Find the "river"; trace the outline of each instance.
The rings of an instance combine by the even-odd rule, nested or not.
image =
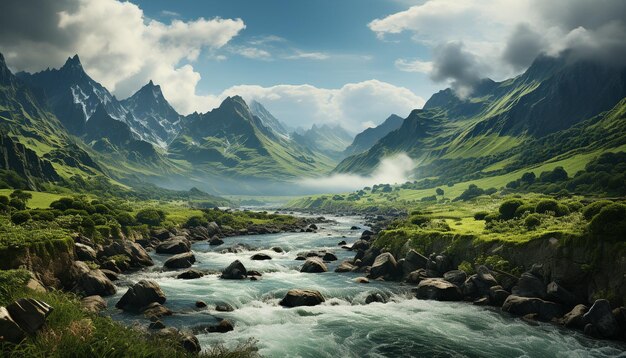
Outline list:
[[[145,318],[117,311],[114,306],[130,284],[144,278],[155,280],[167,295],[165,306],[176,312],[172,316],[161,318],[165,326],[188,328],[217,322],[217,316],[234,322],[235,330],[227,333],[198,334],[203,348],[220,342],[230,348],[251,338],[256,339],[260,354],[269,357],[567,357],[626,357],[625,347],[616,343],[590,339],[578,332],[543,323],[533,326],[493,308],[476,307],[470,304],[417,300],[410,295],[410,286],[397,283],[374,281],[368,284],[353,282],[359,274],[333,272],[340,262],[353,257],[354,253],[340,248],[336,243],[345,239],[349,244],[357,240],[361,232],[350,230],[353,225],[364,226],[360,217],[327,217],[337,222],[321,224],[317,233],[287,233],[226,238],[221,246],[210,246],[205,242],[196,242],[192,248],[197,260],[194,269],[220,271],[237,258],[249,269],[263,273],[260,281],[218,279],[218,274],[210,274],[196,280],[182,280],[174,278],[180,271],[161,271],[162,265],[168,256],[151,253],[155,266],[146,270],[122,276],[118,283],[118,293],[109,299],[109,313],[115,319],[130,323],[149,324]],[[294,260],[298,252],[325,249],[336,254],[339,260],[328,264],[328,273],[300,273],[299,268],[303,262]],[[288,290],[294,288],[319,290],[326,298],[326,302],[316,307],[283,308],[277,304]],[[365,299],[371,292],[380,292],[390,298],[390,302],[365,304]],[[238,243],[250,245],[254,250],[237,253],[219,253],[224,249]],[[227,303],[236,308],[233,312],[218,312],[213,309],[217,303]],[[254,261],[249,257],[258,251],[272,256],[272,260]],[[194,303],[199,300],[206,302],[209,309],[196,309]],[[269,248],[279,246],[285,253],[276,253]]]

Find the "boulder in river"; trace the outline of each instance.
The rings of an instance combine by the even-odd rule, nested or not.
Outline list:
[[[546,290],[547,298],[552,301],[560,303],[568,307],[573,307],[579,302],[575,295],[565,288],[556,282],[552,281],[547,286]]]
[[[417,298],[441,301],[458,301],[462,299],[460,291],[455,285],[442,279],[432,278],[427,278],[420,282],[415,291]]]
[[[52,312],[53,308],[45,302],[31,298],[22,298],[6,306],[6,309],[11,319],[18,325],[20,329],[28,334],[34,334],[44,325],[49,314]]]
[[[306,260],[301,269],[300,272],[312,273],[316,273],[327,272],[328,270],[327,266],[325,264],[321,259],[317,258],[310,258]]]
[[[208,234],[212,236],[216,235],[221,234],[221,231],[219,225],[215,222],[210,222],[207,226],[207,230]]]
[[[396,276],[398,272],[397,262],[391,253],[386,252],[377,256],[374,261],[370,270],[369,278],[390,278]]]
[[[116,290],[114,285],[108,277],[103,272],[98,269],[90,269],[83,261],[75,261],[72,270],[74,270],[77,277],[75,290],[87,296],[96,295],[107,296],[115,294]]]
[[[587,322],[592,325],[594,330],[598,333],[600,337],[607,338],[612,338],[616,336],[619,330],[618,322],[613,315],[609,301],[604,299],[597,299],[586,314],[584,314],[583,319]]]
[[[561,305],[552,302],[546,301],[536,297],[525,297],[513,295],[509,295],[503,304],[502,311],[510,313],[514,315],[523,316],[530,314],[537,314],[539,319],[547,321],[563,316],[563,309]]]
[[[418,269],[408,274],[405,279],[406,282],[412,284],[418,284],[423,280],[430,278],[430,277],[426,269]]]
[[[320,292],[315,290],[309,290],[293,289],[288,291],[286,295],[279,303],[281,305],[287,307],[310,306],[314,306],[325,302],[324,298]]]
[[[328,252],[326,252],[323,257],[322,256],[323,261],[336,261],[338,259],[336,255],[332,253]]]
[[[190,269],[178,275],[177,278],[187,280],[192,279],[196,279],[200,278],[204,276],[204,273],[198,270],[192,269]]]
[[[175,255],[164,262],[164,267],[171,269],[176,269],[187,268],[191,267],[196,260],[194,254],[190,252],[187,252]]]
[[[155,251],[160,254],[179,254],[189,252],[191,249],[191,245],[189,241],[186,237],[182,236],[176,236],[165,241],[161,243],[156,247]]]
[[[335,270],[335,272],[339,273],[348,272],[354,271],[357,267],[350,262],[348,261],[343,261]]]
[[[150,280],[142,280],[130,287],[117,303],[115,307],[126,311],[139,312],[143,308],[154,302],[162,304],[166,301],[165,295],[158,284],[154,281]]]
[[[533,271],[529,271],[522,274],[518,281],[516,286],[512,290],[512,294],[517,296],[524,297],[532,297],[545,298],[546,294],[546,286],[543,281],[543,278],[533,273]]]
[[[144,315],[149,318],[152,317],[157,317],[170,316],[174,313],[171,310],[164,306],[156,302],[153,302],[142,308],[141,310]]]
[[[154,265],[153,261],[142,246],[135,242],[128,240],[115,240],[109,245],[104,247],[98,253],[98,258],[106,257],[110,257],[118,255],[124,255],[129,257],[131,266],[137,267],[150,266]]]
[[[368,304],[376,302],[381,303],[387,303],[388,301],[387,297],[383,294],[379,292],[373,292],[368,295],[365,300],[365,303]]]
[[[272,247],[271,250],[277,253],[282,253],[285,251],[280,247]]]
[[[578,304],[569,312],[562,317],[562,322],[565,327],[578,329],[583,330],[586,323],[584,318],[584,314],[590,309],[588,307],[582,304]]]
[[[467,275],[464,271],[460,270],[452,270],[445,273],[444,272],[443,278],[447,281],[459,287],[464,284],[465,281],[467,277]]]
[[[215,236],[209,240],[209,245],[214,246],[216,246],[224,244],[224,241],[220,238],[216,236]]]
[[[231,305],[227,303],[221,303],[216,305],[215,310],[219,312],[230,312],[234,311],[234,307]]]
[[[363,240],[358,240],[351,246],[352,250],[360,250],[365,251],[365,250],[369,249],[370,245],[367,241]]]
[[[244,279],[247,275],[247,271],[245,267],[239,260],[235,260],[226,268],[222,272],[220,278],[225,279]]]
[[[253,260],[271,260],[272,258],[272,257],[266,254],[262,253],[257,253],[253,255],[252,255],[250,259]]]

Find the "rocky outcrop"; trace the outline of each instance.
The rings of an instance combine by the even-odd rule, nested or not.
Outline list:
[[[127,291],[116,304],[116,308],[132,312],[142,312],[143,308],[154,302],[162,304],[166,301],[165,295],[158,284],[151,280],[141,280],[127,290]]]
[[[159,244],[155,249],[156,252],[160,254],[180,254],[185,253],[191,251],[191,245],[189,241],[186,237],[182,236],[176,236],[165,241]]]
[[[79,243],[75,243],[74,247],[75,253],[76,258],[81,261],[90,261],[95,262],[97,259],[96,251],[91,247],[87,245]]]
[[[86,311],[92,313],[98,313],[103,310],[107,309],[107,303],[101,296],[97,295],[93,295],[83,298],[81,301],[81,308]]]
[[[615,338],[618,334],[619,330],[619,326],[617,321],[613,315],[609,301],[604,299],[600,299],[595,301],[589,310],[584,314],[583,319],[587,324],[584,329],[585,333],[592,332],[591,336],[596,334],[601,338]]]
[[[25,333],[12,318],[9,313],[5,307],[0,307],[0,336],[3,340],[14,343],[18,343],[22,341],[25,337]]]
[[[50,305],[42,301],[30,298],[22,298],[12,303],[5,308],[11,318],[19,327],[24,332],[31,335],[36,333],[45,323],[46,319],[53,309]]]
[[[307,290],[293,289],[288,291],[286,295],[279,303],[281,305],[287,307],[310,306],[314,306],[325,302],[324,298],[320,292],[315,290]]]
[[[141,267],[154,265],[153,261],[142,246],[132,241],[123,239],[124,240],[115,240],[110,244],[106,246],[100,251],[98,253],[98,258],[110,257],[118,255],[124,255],[128,257],[130,261],[130,265],[134,267]]]

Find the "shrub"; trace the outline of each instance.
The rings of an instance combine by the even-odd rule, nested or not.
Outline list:
[[[110,210],[106,205],[102,204],[97,204],[92,206],[94,207],[96,213],[103,214],[109,214],[110,212]]]
[[[200,226],[205,226],[208,224],[208,220],[204,217],[200,216],[192,216],[185,222],[184,227],[188,228],[192,228]]]
[[[115,217],[119,224],[123,226],[131,226],[135,224],[136,223],[135,219],[130,213],[124,212],[119,212]]]
[[[484,190],[480,188],[474,184],[470,184],[466,190],[458,197],[453,200],[456,201],[464,201],[469,200],[484,194]]]
[[[522,182],[528,184],[532,184],[534,183],[536,179],[536,175],[532,172],[527,172],[523,174],[520,180]]]
[[[472,264],[466,261],[462,261],[458,266],[458,269],[465,272],[467,275],[471,275],[475,273],[475,272],[474,268]]]
[[[474,214],[474,219],[477,220],[485,220],[486,216],[489,215],[489,212],[483,211],[481,211]]]
[[[444,194],[444,190],[440,188],[436,188],[436,195],[441,196],[445,195]]]
[[[55,213],[53,211],[49,210],[32,210],[30,211],[31,217],[32,219],[38,221],[53,221],[55,217]]]
[[[163,211],[155,209],[143,209],[136,214],[136,219],[139,223],[148,225],[153,226],[157,226],[161,224],[165,219],[165,214]]]
[[[514,218],[517,209],[524,204],[524,202],[518,199],[511,199],[505,201],[500,205],[499,210],[500,215],[502,219],[508,220]]]
[[[559,209],[559,205],[556,200],[550,199],[544,199],[537,203],[537,204],[535,208],[535,212],[542,214],[548,213],[549,212],[558,213]]]
[[[10,200],[9,197],[5,196],[6,195],[1,195],[0,198],[0,204],[3,205],[9,205]]]
[[[524,223],[527,228],[529,229],[533,229],[540,225],[541,223],[541,216],[535,213],[529,215],[524,219]]]
[[[15,190],[10,194],[11,199],[12,198],[18,199],[24,202],[26,202],[31,199],[32,199],[32,194],[19,189]]]
[[[611,240],[619,240],[623,241],[626,240],[626,205],[614,203],[603,207],[599,213],[592,218],[589,226],[591,233],[601,238],[605,238]]]
[[[601,200],[592,203],[586,206],[585,207],[582,212],[585,219],[590,220],[601,211],[601,209],[608,205],[613,204],[613,202],[606,200]]]
[[[427,196],[420,199],[421,202],[433,202],[437,200],[437,197],[434,195],[430,196]]]
[[[25,210],[26,208],[26,203],[23,201],[17,198],[12,198],[11,200],[10,198],[9,206],[10,206],[18,210]]]
[[[73,198],[64,197],[50,203],[50,207],[53,209],[58,209],[56,210],[64,211],[71,208],[72,206]]]
[[[422,215],[414,215],[410,217],[410,222],[415,225],[421,225],[430,222],[430,218],[427,217]]]
[[[535,206],[531,204],[524,204],[517,208],[514,215],[517,218],[519,218],[523,216],[526,212],[530,213],[534,213],[535,211]]]
[[[496,220],[499,220],[500,218],[499,214],[498,214],[493,213],[488,215],[483,219],[487,222],[485,223],[489,223]]]
[[[11,220],[14,224],[18,225],[26,222],[30,220],[31,220],[31,216],[29,212],[27,211],[20,211],[13,213],[11,216]]]
[[[489,195],[495,194],[497,191],[497,189],[493,187],[489,188],[484,191],[484,194]]]

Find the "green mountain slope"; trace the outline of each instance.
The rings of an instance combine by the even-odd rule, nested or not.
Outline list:
[[[383,157],[392,153],[405,152],[418,162],[415,178],[439,177],[441,182],[460,182],[508,172],[530,164],[536,164],[565,153],[565,149],[585,151],[589,144],[588,131],[593,130],[596,136],[611,137],[614,133],[611,129],[594,126],[584,121],[611,109],[626,96],[626,69],[588,61],[570,61],[566,54],[557,58],[539,57],[525,73],[515,78],[498,83],[487,79],[476,87],[471,97],[461,100],[449,89],[433,95],[422,109],[413,111],[399,129],[384,137],[368,151],[345,159],[336,167],[335,172],[369,173]],[[548,141],[554,142],[554,151],[547,154],[543,148]]]

